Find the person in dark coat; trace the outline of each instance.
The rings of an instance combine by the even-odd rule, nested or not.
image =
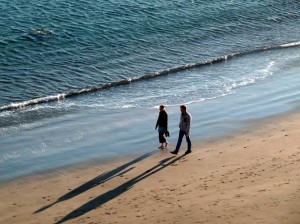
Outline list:
[[[168,133],[168,115],[166,111],[165,112],[165,107],[164,105],[160,105],[159,110],[160,110],[159,114],[155,128],[156,130],[158,127],[159,141],[161,144],[158,148],[162,149],[167,147],[168,143],[164,135],[167,133]]]

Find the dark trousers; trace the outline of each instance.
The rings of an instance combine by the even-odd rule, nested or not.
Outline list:
[[[159,142],[161,143],[165,143],[166,141],[165,136],[164,138],[164,133],[159,132]]]
[[[186,136],[187,146],[188,144],[188,150],[191,150],[191,141],[188,135],[186,135],[186,132],[180,129],[179,133],[178,140],[175,151],[177,154],[179,150],[182,142],[183,137]]]
[[[165,137],[164,136],[166,129],[162,127],[160,127],[158,131],[159,135],[159,142],[161,143],[165,143],[166,141]]]

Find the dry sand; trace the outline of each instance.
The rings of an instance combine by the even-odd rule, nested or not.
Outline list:
[[[0,223],[6,224],[31,223],[86,223],[90,224],[101,223],[207,223],[243,223],[296,224],[300,223],[300,113],[272,119],[251,130],[229,136],[225,138],[195,146],[191,154],[183,156],[184,150],[183,146],[178,156],[174,156],[166,150],[148,154],[129,160],[115,162],[109,165],[92,164],[75,168],[63,170],[0,184]]]

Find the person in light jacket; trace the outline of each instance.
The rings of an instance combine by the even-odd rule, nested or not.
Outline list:
[[[175,154],[177,155],[179,151],[182,141],[182,140],[184,136],[186,137],[187,145],[188,147],[186,152],[184,153],[187,154],[191,153],[191,148],[190,131],[192,118],[190,114],[189,114],[185,105],[181,105],[180,108],[181,113],[179,127],[179,135],[177,143],[176,148],[175,150],[170,152],[170,153]]]

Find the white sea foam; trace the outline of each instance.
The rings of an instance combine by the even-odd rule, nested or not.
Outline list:
[[[282,47],[291,47],[300,46],[300,41],[296,42],[295,42],[279,45]]]

